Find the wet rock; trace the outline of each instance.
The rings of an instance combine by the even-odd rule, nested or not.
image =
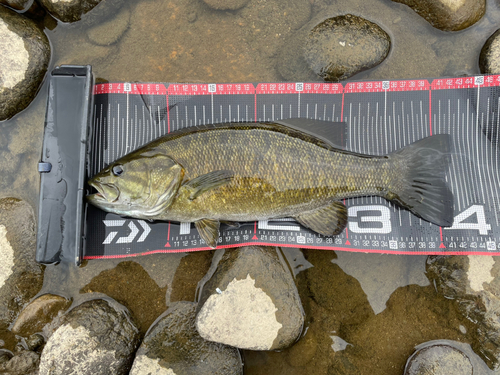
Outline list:
[[[0,363],[0,374],[19,375],[38,375],[38,367],[40,359],[40,355],[32,351],[25,350],[13,356],[10,360],[6,362]]]
[[[130,17],[130,9],[124,8],[119,12],[117,16],[108,21],[95,26],[87,31],[87,35],[91,42],[97,45],[106,46],[116,43],[123,35],[129,27]]]
[[[391,44],[390,38],[384,30],[374,23],[353,15],[348,14],[325,20],[313,28],[305,40],[303,50],[305,59],[311,69],[320,77],[327,81],[337,81],[349,78],[355,74],[373,67],[381,63],[389,52]]]
[[[41,334],[37,333],[34,334],[33,334],[26,340],[26,344],[29,350],[34,351],[35,351],[41,347],[45,343],[45,339]]]
[[[0,315],[0,329],[4,329],[12,323],[21,310],[41,289],[43,278],[43,267],[35,262],[34,255],[36,241],[35,228],[35,220],[33,211],[29,205],[23,201],[13,198],[0,199],[0,260]]]
[[[84,302],[71,310],[61,318],[60,324],[50,336],[43,350],[40,361],[40,374],[62,375],[83,373],[88,374],[127,374],[133,359],[133,355],[139,343],[138,330],[132,322],[127,310],[121,305],[111,300],[96,299]]]
[[[447,298],[455,300],[458,311],[475,325],[476,339],[471,345],[473,349],[486,363],[489,367],[496,370],[500,368],[500,262],[497,262],[495,257],[490,256],[471,255],[467,256],[429,256],[427,262],[427,275],[434,283],[438,292]]]
[[[42,83],[50,60],[50,46],[46,35],[38,28],[34,22],[0,5],[0,121],[8,119],[27,107],[34,98]]]
[[[404,375],[446,375],[450,374],[457,375],[473,375],[473,367],[468,357],[461,351],[449,345],[431,345],[415,352],[408,361],[406,366]]]
[[[392,0],[407,5],[436,28],[446,31],[456,31],[464,29],[472,25],[481,19],[485,13],[486,7],[486,0]]]
[[[20,11],[24,11],[30,8],[34,0],[0,0],[0,4],[3,4],[15,10]]]
[[[481,51],[479,61],[479,65],[481,73],[486,74],[500,74],[500,29],[490,36],[484,45]]]
[[[44,326],[52,321],[53,318],[57,316],[59,312],[64,312],[71,305],[71,301],[61,296],[50,294],[46,294],[37,298],[24,308],[17,318],[12,328],[12,332],[21,336],[27,337],[37,332],[41,332]]]
[[[208,340],[222,343],[240,348],[256,350],[272,350],[285,348],[294,343],[301,332],[304,320],[302,307],[296,286],[278,248],[268,247],[249,246],[235,249],[217,251],[214,257],[214,263],[201,292],[196,325],[201,336]]]
[[[249,1],[250,0],[203,0],[204,2],[212,8],[219,10],[234,10],[239,9],[246,5]]]
[[[176,302],[161,316],[148,332],[137,353],[130,374],[135,375],[149,374],[182,375],[194,374],[193,375],[213,374],[230,375],[243,374],[243,367],[240,355],[237,349],[220,344],[207,341],[201,338],[195,328],[196,303],[188,302]]]
[[[63,22],[72,23],[84,19],[86,23],[95,24],[97,20],[101,20],[112,14],[121,4],[122,0],[51,0],[39,0],[40,4],[55,18]]]

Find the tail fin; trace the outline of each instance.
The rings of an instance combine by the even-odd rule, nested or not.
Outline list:
[[[440,134],[423,139],[395,152],[389,156],[395,160],[401,159],[404,172],[388,193],[386,198],[409,210],[423,219],[443,227],[451,226],[453,222],[453,195],[445,180],[445,174],[448,168],[450,148],[450,136],[446,134]]]

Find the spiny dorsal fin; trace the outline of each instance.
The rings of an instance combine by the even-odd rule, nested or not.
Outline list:
[[[346,206],[340,202],[333,202],[332,204],[320,208],[313,211],[307,212],[295,217],[297,221],[306,227],[316,232],[326,236],[339,235],[345,227],[347,225],[348,215]]]

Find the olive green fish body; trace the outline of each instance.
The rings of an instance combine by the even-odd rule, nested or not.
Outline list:
[[[248,221],[287,217],[292,217],[307,227],[326,235],[338,234],[347,224],[347,211],[340,199],[370,195],[382,196],[410,210],[420,217],[439,225],[452,225],[452,196],[443,178],[447,168],[448,136],[440,135],[427,138],[388,155],[382,156],[361,155],[338,149],[319,137],[275,123],[238,123],[186,129],[169,134],[114,162],[88,182],[100,192],[89,197],[89,201],[104,210],[132,217],[195,223],[201,235],[210,246],[215,247],[220,221]]]
[[[231,182],[204,194],[194,200],[188,199],[188,193],[182,186],[173,204],[159,219],[181,221],[194,221],[204,218],[232,221],[246,221],[293,216],[301,212],[315,209],[335,200],[362,195],[382,195],[395,174],[391,172],[391,162],[388,158],[366,157],[339,151],[320,143],[309,137],[294,137],[286,133],[253,125],[246,127],[242,124],[237,127],[198,132],[166,142],[157,147],[172,157],[185,169],[185,178],[190,179],[218,170],[228,170],[234,172],[234,177]]]

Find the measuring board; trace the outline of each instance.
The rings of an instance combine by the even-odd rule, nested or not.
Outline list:
[[[285,219],[243,223],[238,228],[222,226],[218,247],[233,247],[237,245],[263,245],[402,254],[500,254],[500,177],[499,160],[500,76],[477,76],[451,79],[379,81],[335,83],[267,83],[216,84],[117,83],[96,84],[93,89],[94,97],[91,148],[87,174],[91,177],[114,160],[167,133],[195,125],[234,122],[273,121],[292,118],[312,119],[346,123],[346,135],[343,145],[345,149],[363,154],[384,155],[433,134],[447,133],[452,135],[452,154],[447,180],[454,196],[454,225],[450,228],[443,228],[427,222],[379,197],[363,197],[345,200],[349,216],[348,225],[341,235],[329,237],[316,234],[290,219]],[[192,223],[152,222],[121,217],[90,206],[87,209],[85,259],[133,256],[161,252],[176,252],[209,250]]]

